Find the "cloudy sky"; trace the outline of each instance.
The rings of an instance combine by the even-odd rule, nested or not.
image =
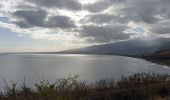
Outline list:
[[[135,39],[145,39],[166,38],[170,38],[170,0],[1,0],[0,3],[0,52],[25,51],[55,51],[86,46],[96,44],[107,43],[121,41],[125,41]]]

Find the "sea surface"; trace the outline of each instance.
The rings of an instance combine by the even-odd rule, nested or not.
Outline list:
[[[102,79],[108,79],[112,78],[117,80],[118,79],[123,75],[131,75],[137,73],[147,72],[156,73],[163,73],[170,74],[170,68],[162,65],[160,65],[153,63],[140,59],[128,57],[109,55],[89,55],[69,54],[0,54],[0,85],[4,83],[4,80],[8,81],[8,82],[12,80],[15,82],[19,82],[24,80],[24,79],[29,83],[35,83],[36,81],[47,80],[54,81],[57,79],[62,78],[71,77],[75,75],[79,75],[79,80],[83,80],[91,82],[92,81],[96,81]]]

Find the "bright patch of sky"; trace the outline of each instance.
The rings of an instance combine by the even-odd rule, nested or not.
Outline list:
[[[141,33],[144,33],[146,31],[141,27],[137,27],[139,28],[135,28],[134,31]]]

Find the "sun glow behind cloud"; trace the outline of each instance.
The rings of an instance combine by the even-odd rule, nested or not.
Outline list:
[[[78,0],[81,4],[85,4],[94,3],[99,0]]]

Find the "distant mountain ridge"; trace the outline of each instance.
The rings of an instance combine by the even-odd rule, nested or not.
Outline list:
[[[60,52],[61,53],[65,53],[82,54],[109,54],[126,55],[138,55],[136,56],[145,55],[149,55],[153,54],[158,51],[163,50],[170,49],[170,41],[169,39],[165,40],[165,38],[162,42],[162,39],[158,39],[160,40],[146,40],[148,41],[140,40],[132,40],[119,42],[106,44],[98,45],[91,46],[77,49],[68,50]]]

